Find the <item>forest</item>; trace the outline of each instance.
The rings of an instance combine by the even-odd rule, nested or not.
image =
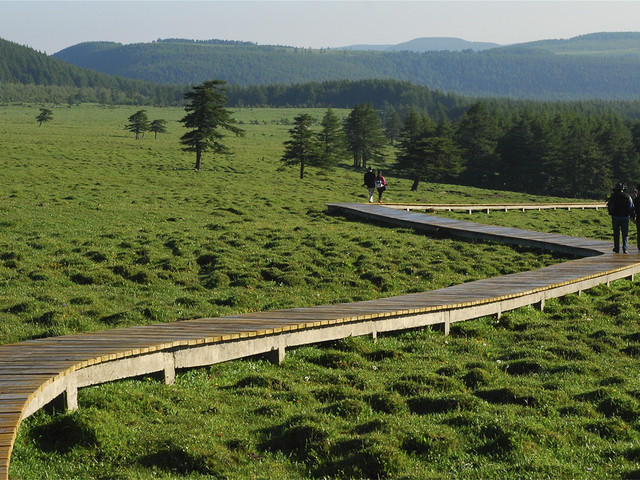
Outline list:
[[[357,104],[343,120],[340,133],[332,110],[328,109],[316,132],[316,154],[313,141],[303,135],[314,123],[308,115],[302,114],[296,117],[283,161],[290,165],[299,163],[303,179],[304,161],[325,169],[349,156],[353,159],[352,166],[360,172],[370,165],[389,164],[389,155],[393,156],[394,176],[403,176],[413,181],[412,191],[418,190],[421,182],[436,182],[534,194],[589,199],[607,199],[614,183],[621,181],[633,186],[640,183],[640,119],[626,119],[615,113],[579,113],[571,109],[522,108],[506,110],[478,101],[470,106],[460,118],[454,121],[444,117],[435,119],[412,108],[402,114],[392,107],[377,112],[371,104]]]
[[[615,33],[586,35],[565,41],[543,41],[477,51],[391,51],[328,49],[313,49],[219,41],[199,42],[177,39],[125,45],[112,42],[92,42],[79,44],[55,53],[54,57],[76,65],[114,75],[166,84],[194,84],[213,78],[225,80],[230,84],[241,86],[319,82],[334,80],[393,79],[461,95],[479,97],[502,97],[541,100],[579,100],[594,99],[629,100],[638,98],[640,91],[640,33]]]
[[[578,198],[606,199],[614,182],[623,181],[634,187],[640,180],[640,120],[625,119],[617,113],[581,113],[571,109],[547,110],[543,108],[526,108],[502,112],[479,101],[469,108],[457,122],[451,124],[446,118],[437,122],[426,116],[421,116],[412,111],[406,117],[398,135],[398,167],[413,179],[415,189],[420,181],[437,181],[470,185],[486,188]]]
[[[185,88],[173,86],[162,86],[157,83],[112,76],[92,70],[80,68],[18,44],[0,39],[0,102],[44,102],[60,104],[66,103],[73,104],[88,102],[106,104],[154,104],[160,106],[175,105],[181,101]]]

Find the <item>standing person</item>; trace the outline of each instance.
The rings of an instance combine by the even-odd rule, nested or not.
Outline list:
[[[369,203],[373,203],[373,198],[375,191],[375,187],[376,177],[374,171],[370,165],[364,175],[364,181],[363,185],[364,185],[368,188],[369,198]]]
[[[607,205],[610,216],[611,214],[614,242],[614,246],[613,251],[618,254],[620,250],[620,236],[622,236],[622,245],[623,253],[628,253],[628,234],[629,220],[635,218],[634,204],[629,194],[625,191],[627,187],[623,182],[618,182],[615,186],[611,195],[607,201]]]
[[[634,207],[635,215],[635,219],[637,238],[637,246],[640,253],[640,183],[635,187],[632,199]]]
[[[386,190],[386,180],[382,174],[382,173],[381,169],[377,171],[377,175],[375,178],[375,186],[378,192],[378,202],[381,203],[382,201],[382,195],[385,190]]]

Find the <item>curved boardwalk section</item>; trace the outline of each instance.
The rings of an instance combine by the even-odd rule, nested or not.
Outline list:
[[[502,227],[491,226],[409,212],[414,206],[387,206],[355,204],[333,204],[328,206],[330,212],[377,222],[467,238],[503,242],[563,252],[581,258],[537,270],[477,281],[432,291],[368,301],[225,316],[35,340],[0,346],[0,478],[7,478],[12,448],[21,421],[57,397],[63,396],[68,409],[77,409],[77,388],[162,371],[166,383],[173,383],[176,369],[204,366],[262,353],[270,354],[274,362],[282,362],[288,347],[343,338],[352,335],[369,335],[442,323],[446,333],[451,323],[487,315],[496,315],[521,306],[534,304],[542,308],[546,299],[584,290],[596,285],[635,275],[640,269],[640,255],[618,255],[611,253],[611,243]],[[590,204],[582,208],[598,208],[603,205]]]

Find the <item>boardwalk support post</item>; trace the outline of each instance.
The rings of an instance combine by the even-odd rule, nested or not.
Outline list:
[[[452,312],[448,311],[444,313],[444,335],[447,336],[450,334],[450,319],[451,313]]]
[[[540,312],[544,311],[545,304],[545,300],[544,297],[542,297],[539,302],[536,303],[536,307]]]
[[[175,357],[172,351],[164,354],[164,381],[166,385],[173,385],[175,381]]]
[[[74,375],[70,375],[67,380],[67,384],[66,388],[64,392],[64,399],[66,410],[70,411],[74,411],[78,409],[78,388],[77,381]]]

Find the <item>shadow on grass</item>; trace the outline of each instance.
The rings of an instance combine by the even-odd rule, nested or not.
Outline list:
[[[139,459],[140,465],[151,468],[155,468],[177,474],[183,475],[195,473],[205,475],[210,475],[217,479],[219,473],[209,465],[207,459],[201,456],[192,454],[175,445],[170,444],[144,456]]]

